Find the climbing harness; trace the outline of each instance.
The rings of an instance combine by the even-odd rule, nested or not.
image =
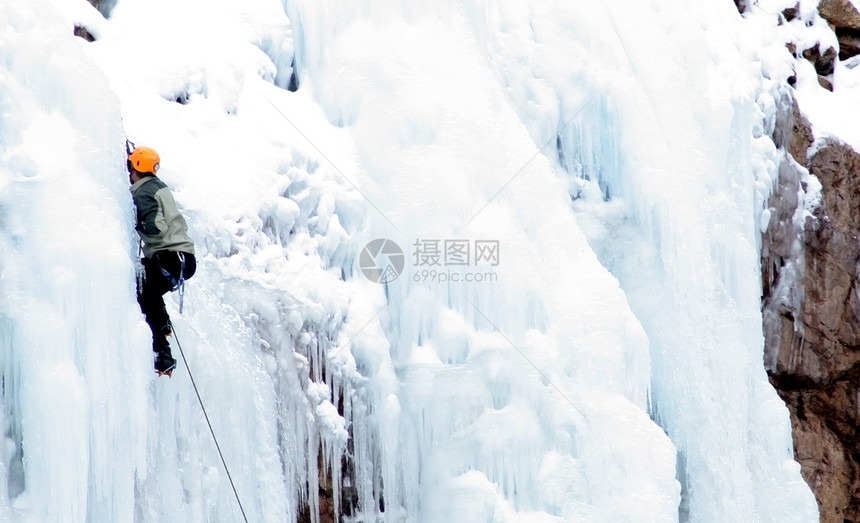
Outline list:
[[[185,280],[184,276],[185,270],[185,255],[181,252],[177,252],[180,262],[180,269],[178,278],[175,277],[159,263],[159,267],[162,274],[172,285],[171,291],[177,291],[179,298],[179,314],[183,313],[185,286]]]

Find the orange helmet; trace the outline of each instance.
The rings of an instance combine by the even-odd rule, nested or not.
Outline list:
[[[131,153],[128,158],[129,163],[129,167],[141,173],[149,173],[155,176],[160,166],[160,158],[157,152],[153,149],[146,147],[136,147]]]

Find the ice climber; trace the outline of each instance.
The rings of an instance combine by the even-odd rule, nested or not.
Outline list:
[[[127,163],[133,199],[136,210],[136,230],[141,240],[143,274],[138,277],[137,290],[138,303],[152,332],[155,370],[161,375],[171,375],[176,365],[167,337],[171,336],[173,328],[162,297],[166,292],[176,290],[183,291],[184,280],[191,278],[196,270],[196,260],[194,254],[194,245],[187,233],[187,223],[177,208],[173,197],[167,185],[156,176],[161,161],[155,150],[145,147],[136,147],[130,152]],[[182,295],[180,293],[180,312]]]

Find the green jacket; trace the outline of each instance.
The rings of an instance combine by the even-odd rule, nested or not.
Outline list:
[[[151,258],[155,252],[163,250],[178,251],[194,254],[194,244],[187,234],[187,225],[183,216],[179,213],[172,195],[166,184],[156,176],[146,176],[132,185],[130,190],[132,194],[137,213],[136,230],[142,241],[144,254],[147,258]]]

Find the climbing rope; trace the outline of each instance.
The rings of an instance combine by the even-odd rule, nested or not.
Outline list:
[[[249,523],[229,470],[209,418],[194,379],[186,357],[183,350],[176,333],[174,329],[173,335],[179,349],[183,361],[199,403],[222,463],[236,500],[245,523]]]

